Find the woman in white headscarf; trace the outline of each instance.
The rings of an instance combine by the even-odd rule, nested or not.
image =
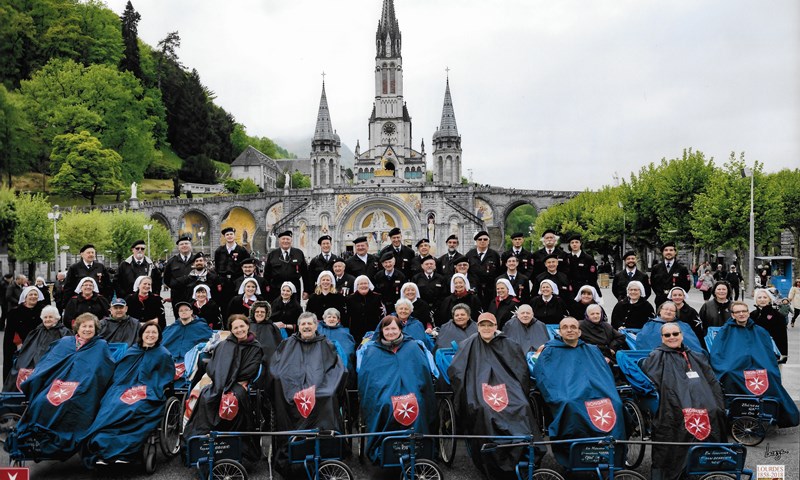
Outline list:
[[[194,287],[192,295],[193,300],[192,307],[195,316],[204,320],[212,330],[219,330],[223,329],[222,316],[220,308],[212,298],[211,289],[207,284],[199,284]]]
[[[354,282],[354,292],[346,297],[346,311],[343,324],[350,329],[350,332],[357,344],[360,344],[363,338],[367,332],[372,332],[386,313],[380,293],[374,292],[374,286],[370,280],[366,275],[359,275]]]
[[[325,270],[318,275],[314,292],[308,299],[306,306],[306,311],[315,313],[320,322],[323,317],[325,311],[329,308],[334,308],[341,312],[345,310],[345,297],[339,294],[336,289],[335,282],[335,278],[332,272]]]
[[[92,277],[85,277],[78,282],[74,291],[75,295],[67,302],[62,320],[65,326],[72,329],[72,321],[79,315],[85,313],[93,313],[98,319],[108,316],[110,305],[108,299],[100,295],[97,283]]]
[[[40,324],[40,314],[44,305],[44,298],[40,290],[35,286],[27,286],[21,292],[17,306],[8,312],[7,317],[3,342],[3,381],[8,377],[13,365],[13,356],[29,334]]]
[[[559,324],[561,320],[569,314],[568,309],[564,301],[559,295],[559,290],[557,285],[552,280],[546,279],[540,282],[539,286],[538,295],[531,300],[531,306],[533,310],[535,318],[547,324]]]
[[[489,306],[488,311],[495,315],[498,325],[498,329],[502,330],[506,322],[511,319],[520,303],[512,286],[508,279],[501,278],[496,280],[496,296],[494,300],[489,302]]]
[[[264,300],[258,281],[253,277],[244,279],[238,290],[238,295],[234,296],[229,303],[227,313],[229,317],[236,314],[245,316],[249,315],[250,309],[255,302],[259,300]]]
[[[479,314],[483,311],[481,302],[477,295],[472,290],[470,282],[466,274],[456,273],[451,277],[450,284],[450,288],[451,294],[443,299],[440,305],[437,317],[437,325],[443,325],[452,319],[452,310],[455,305],[460,304],[466,304],[470,309],[470,316],[473,321],[477,320]]]
[[[589,305],[596,304],[602,306],[602,297],[600,297],[597,291],[593,286],[587,285],[583,285],[578,291],[571,305],[569,305],[569,309],[572,316],[579,320],[585,318],[586,309]]]
[[[655,317],[655,312],[653,307],[649,302],[644,299],[645,291],[643,284],[638,281],[630,281],[627,287],[627,297],[621,301],[617,303],[612,312],[612,326],[617,329],[630,328],[641,329],[648,320]]]
[[[162,332],[166,325],[166,319],[164,307],[161,297],[152,290],[153,282],[151,276],[138,276],[133,285],[133,293],[129,294],[125,299],[128,309],[127,314],[143,323],[150,320],[156,320]]]
[[[285,329],[290,336],[297,331],[297,322],[299,317],[303,312],[302,308],[299,302],[296,298],[296,288],[293,283],[288,281],[282,283],[280,290],[280,296],[272,302],[270,320],[279,328]]]

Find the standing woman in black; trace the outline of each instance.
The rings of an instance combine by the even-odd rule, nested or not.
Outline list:
[[[555,282],[546,278],[540,282],[537,296],[532,299],[530,303],[534,313],[534,318],[548,324],[559,324],[562,319],[570,314],[565,302],[559,295],[559,290]]]
[[[44,306],[44,297],[41,291],[35,286],[28,286],[23,289],[18,301],[18,305],[7,313],[3,344],[3,381],[5,381],[12,369],[14,355],[25,339],[41,322],[40,315],[41,311]]]
[[[649,302],[644,299],[645,291],[643,284],[638,281],[630,281],[627,287],[627,298],[617,303],[613,310],[611,319],[612,325],[615,329],[630,328],[641,329],[648,320],[655,317],[655,312],[653,307]]]
[[[498,329],[502,329],[506,322],[511,319],[520,303],[509,280],[504,278],[496,279],[496,297],[490,301],[488,311],[494,315],[498,323]]]
[[[366,275],[360,275],[354,281],[355,291],[346,298],[346,311],[344,325],[349,328],[352,335],[357,345],[360,344],[366,332],[372,332],[386,313],[380,294],[373,291],[375,287]]]
[[[148,276],[139,276],[135,281],[133,285],[133,293],[129,294],[125,299],[128,309],[128,315],[138,320],[142,323],[151,320],[156,320],[160,329],[166,328],[166,320],[164,307],[161,297],[152,291],[152,278]]]
[[[329,308],[334,308],[340,312],[343,312],[345,308],[345,297],[337,293],[335,285],[335,278],[332,272],[325,270],[320,272],[316,280],[316,287],[313,293],[308,299],[306,306],[306,311],[314,313],[321,322],[325,311]]]
[[[205,284],[199,284],[194,287],[192,295],[193,300],[192,307],[195,316],[202,319],[214,330],[219,330],[223,329],[222,316],[220,309],[216,302],[212,299],[211,290],[209,286]]]
[[[699,315],[705,334],[709,327],[722,327],[731,317],[730,309],[731,301],[731,289],[726,281],[717,281],[712,288],[713,296],[700,307]]]
[[[774,299],[767,289],[760,288],[754,290],[755,309],[750,312],[750,317],[756,325],[762,327],[767,331],[777,347],[781,356],[778,363],[780,364],[785,363],[788,356],[788,350],[787,321],[786,317],[773,307],[772,303]]]
[[[270,317],[273,323],[279,328],[285,329],[290,336],[297,331],[297,321],[299,317],[303,312],[302,308],[299,302],[296,298],[297,291],[295,286],[292,282],[286,281],[280,286],[280,296],[272,302],[271,307],[272,311]]]
[[[238,290],[238,294],[231,299],[228,305],[227,313],[229,318],[233,315],[241,315],[248,316],[250,309],[255,302],[263,299],[260,287],[257,279],[251,277],[244,279]]]
[[[98,285],[94,278],[90,277],[84,277],[78,284],[74,291],[76,295],[68,301],[64,311],[62,321],[68,328],[72,328],[73,320],[83,313],[91,313],[99,319],[108,316],[110,307],[109,301],[105,297],[100,294]]]

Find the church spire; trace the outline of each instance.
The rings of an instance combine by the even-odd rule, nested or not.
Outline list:
[[[436,137],[457,137],[459,136],[456,122],[452,100],[449,85],[449,74],[446,83],[446,88],[442,113],[439,129],[435,134]]]
[[[376,34],[377,57],[390,58],[396,58],[401,57],[401,33],[399,28],[399,24],[396,18],[393,0],[384,0],[383,4],[381,17]]]
[[[319,108],[314,136],[314,140],[335,140],[335,134],[332,127],[327,101],[324,78],[323,81],[322,90]]]

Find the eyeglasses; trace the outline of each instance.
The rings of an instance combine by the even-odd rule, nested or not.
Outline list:
[[[478,238],[477,241],[489,241],[489,238]]]
[[[145,247],[135,247],[134,250],[139,251],[144,251],[145,249]]]
[[[732,311],[733,314],[747,314],[750,312],[747,310],[740,310],[736,311]]]
[[[677,337],[681,335],[681,332],[673,332],[671,333],[667,333],[661,335],[665,338],[676,337]]]

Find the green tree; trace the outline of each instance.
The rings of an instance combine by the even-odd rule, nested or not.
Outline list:
[[[99,210],[90,210],[87,212],[72,210],[64,213],[59,223],[59,232],[61,244],[69,246],[69,252],[73,254],[78,254],[81,247],[86,244],[94,244],[98,252],[103,252],[109,248],[111,244],[109,231],[110,227],[109,216],[103,213]]]
[[[13,237],[13,234],[17,224],[16,203],[16,197],[12,190],[0,187],[0,245],[9,245]]]
[[[51,157],[51,166],[54,176],[51,186],[55,192],[65,195],[79,195],[89,200],[91,205],[94,205],[96,195],[104,191],[116,192],[123,189],[121,181],[121,156],[112,150],[104,148],[99,140],[86,131],[76,134],[58,135],[54,140],[54,145]]]
[[[144,214],[125,210],[115,210],[111,213],[103,214],[108,225],[108,242],[104,248],[110,251],[117,263],[130,256],[130,246],[134,241],[147,238],[146,232],[143,227],[146,223],[153,226],[150,232],[150,256],[157,258],[165,248],[171,248],[173,242],[168,230],[161,224],[149,218]]]
[[[124,44],[124,55],[120,64],[120,69],[128,71],[134,74],[138,79],[143,79],[140,61],[140,54],[138,40],[138,24],[142,16],[133,8],[132,4],[129,0],[126,5],[124,12],[120,17],[122,29],[122,36]]]
[[[9,188],[11,184],[11,176],[28,170],[31,165],[25,160],[32,157],[36,147],[30,141],[32,127],[21,107],[19,96],[13,93],[8,92],[4,86],[0,84],[0,185],[4,172],[7,177]]]
[[[292,189],[300,189],[311,188],[311,182],[310,177],[305,175],[299,171],[295,171],[290,175],[291,185],[290,185]],[[284,188],[285,182],[284,172],[280,172],[276,180],[276,188]]]
[[[223,182],[225,189],[229,192],[233,194],[238,194],[242,184],[242,180],[238,179],[228,178]]]
[[[54,255],[53,244],[52,225],[47,215],[51,208],[45,197],[40,194],[33,195],[24,194],[17,197],[15,201],[16,221],[16,227],[13,233],[10,249],[13,253],[13,257],[20,261],[29,263],[29,274],[32,278],[35,269],[35,263],[52,260]]]
[[[788,168],[767,176],[768,181],[773,183],[780,195],[781,211],[781,227],[789,230],[794,237],[795,252],[800,252],[800,169],[789,170]]]
[[[259,187],[255,183],[252,179],[246,178],[241,181],[238,193],[243,195],[259,193],[260,191]]]
[[[519,232],[523,233],[526,237],[522,247],[532,250],[533,246],[529,232],[531,232],[535,223],[537,215],[536,208],[528,204],[524,204],[511,211],[506,220],[506,235],[505,242],[506,248],[510,248],[511,244],[511,240],[510,236],[514,233]]]
[[[216,168],[210,158],[202,154],[189,157],[184,162],[179,174],[181,180],[188,182],[211,184],[216,183]]]

